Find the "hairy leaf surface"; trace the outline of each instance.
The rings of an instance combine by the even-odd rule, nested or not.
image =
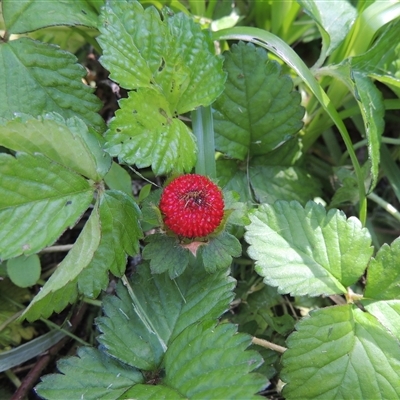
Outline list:
[[[231,52],[226,53],[224,67],[228,74],[225,90],[214,104],[214,126],[216,134],[216,148],[234,158],[245,160],[248,154],[255,156],[267,153],[289,139],[301,129],[304,110],[300,104],[300,93],[293,91],[293,84],[290,78],[281,74],[279,63],[269,60],[266,51],[251,44],[241,43],[234,45]]]
[[[343,213],[338,210],[331,210],[327,213],[321,205],[309,201],[304,209],[298,202],[277,201],[274,205],[262,205],[250,218],[252,222],[247,228],[245,239],[250,245],[248,253],[256,262],[256,270],[264,279],[265,283],[278,287],[280,293],[290,293],[294,295],[309,295],[313,296],[327,294],[346,293],[346,287],[356,282],[364,271],[372,254],[371,239],[367,229],[361,227],[361,223],[354,217],[347,219]]]
[[[173,169],[177,172],[189,172],[194,166],[196,159],[196,149],[195,138],[186,125],[172,114],[168,102],[163,95],[152,89],[138,89],[138,92],[131,91],[128,98],[120,101],[121,108],[116,112],[116,116],[111,122],[106,135],[106,149],[113,156],[118,156],[119,160],[131,164],[135,164],[140,168],[151,166],[156,174],[163,174]]]
[[[109,400],[119,399],[121,395],[131,387],[136,384],[143,382],[143,377],[141,373],[135,369],[109,357],[102,352],[96,349],[88,347],[83,347],[78,350],[78,356],[62,359],[56,364],[60,374],[53,374],[44,376],[41,383],[36,386],[37,393],[42,397],[47,399],[74,398],[84,398],[90,400],[106,399]]]
[[[93,94],[93,90],[81,82],[86,73],[85,69],[76,63],[77,60],[75,56],[52,45],[23,37],[0,45],[0,97],[0,117],[12,119],[15,113],[24,113],[36,116],[49,112],[57,112],[65,118],[80,117],[87,125],[91,125],[101,133],[104,129],[105,123],[97,112],[101,106],[101,101]]]
[[[0,224],[2,228],[0,232],[0,259],[7,259],[23,254],[27,255],[32,254],[53,243],[67,227],[73,226],[89,205],[93,197],[94,188],[82,177],[41,155],[32,156],[24,153],[17,153],[15,157],[2,153],[0,157]]]
[[[350,305],[346,305],[327,308],[312,312],[310,316],[297,324],[297,331],[290,336],[287,342],[288,350],[284,353],[282,361],[284,366],[282,373],[282,380],[288,384],[284,387],[283,393],[286,399],[314,399],[381,398],[391,399],[400,397],[400,348],[398,343],[379,323],[374,317]]]
[[[171,341],[190,324],[203,319],[214,319],[220,316],[222,312],[228,308],[233,296],[232,290],[234,285],[233,279],[227,276],[225,271],[210,275],[200,268],[192,269],[188,268],[182,275],[175,280],[171,280],[167,274],[151,274],[148,264],[141,264],[138,268],[138,273],[132,277],[131,285],[135,300],[130,295],[127,289],[120,283],[117,289],[117,296],[110,296],[104,299],[104,311],[106,316],[98,319],[98,325],[102,333],[99,340],[111,355],[132,366],[146,370],[154,370],[158,368]]]
[[[52,112],[34,119],[26,114],[9,122],[1,127],[0,144],[15,151],[21,151],[33,155],[40,153],[52,160],[82,175],[92,179],[98,181],[105,175],[110,168],[111,164],[111,159],[108,154],[103,151],[104,138],[95,131],[87,127],[81,119],[75,117],[65,120],[59,115]]]
[[[172,343],[165,356],[166,377],[164,382],[170,387],[176,388],[188,398],[192,399],[221,398],[244,398],[249,399],[255,397],[255,394],[266,386],[267,382],[263,375],[251,373],[255,368],[261,365],[263,361],[260,355],[254,351],[245,351],[251,343],[251,336],[237,333],[237,327],[232,324],[223,324],[218,326],[208,321],[194,324],[184,330]]]

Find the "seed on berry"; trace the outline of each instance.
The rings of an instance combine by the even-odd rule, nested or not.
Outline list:
[[[188,238],[201,237],[208,235],[214,231],[220,224],[223,218],[224,212],[224,203],[222,193],[218,186],[213,183],[210,179],[204,176],[196,174],[183,175],[175,179],[166,186],[162,194],[160,202],[160,209],[163,214],[165,225],[172,231],[177,234]]]

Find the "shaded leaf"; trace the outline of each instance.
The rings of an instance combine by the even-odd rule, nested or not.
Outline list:
[[[177,238],[168,236],[164,234],[154,234],[149,236],[145,239],[148,243],[143,250],[143,258],[146,260],[150,260],[150,266],[152,273],[159,274],[168,271],[171,279],[175,278],[182,274],[189,264],[189,249],[182,247]]]
[[[397,238],[391,245],[385,244],[381,247],[376,255],[370,262],[367,274],[367,284],[365,290],[365,297],[377,300],[400,300],[400,272],[399,268],[400,262],[400,238]]]
[[[281,70],[279,64],[268,59],[267,53],[262,48],[258,48],[253,45],[241,42],[237,45],[232,46],[232,51],[225,55],[224,67],[228,73],[228,78],[224,92],[213,105],[214,111],[214,125],[216,136],[216,146],[218,150],[241,160],[245,160],[248,154],[255,156],[264,154],[272,150],[291,138],[295,133],[301,129],[304,110],[300,104],[300,93],[293,91],[293,84],[290,78],[281,74]]]
[[[103,151],[104,138],[92,129],[87,127],[81,119],[74,117],[66,120],[57,113],[49,113],[35,119],[28,115],[23,115],[7,123],[1,127],[0,144],[15,151],[21,151],[33,155],[40,153],[52,160],[80,174],[97,181],[106,175],[111,165],[111,158]]]
[[[344,305],[322,309],[312,312],[310,316],[297,324],[297,331],[290,336],[287,342],[288,350],[284,353],[282,361],[284,366],[281,377],[287,384],[282,392],[286,399],[313,399],[320,398],[326,400],[330,399],[363,398],[397,398],[400,394],[400,348],[397,341],[384,329],[374,317],[350,305]]]
[[[320,31],[322,38],[322,46],[319,65],[321,65],[326,58],[328,56],[341,44],[347,35],[353,23],[357,16],[357,11],[347,0],[338,0],[333,3],[327,3],[326,1],[316,0],[299,0],[300,4],[316,23]]]
[[[115,117],[110,124],[106,136],[106,149],[112,156],[116,156],[120,161],[130,164],[135,164],[140,168],[151,166],[156,174],[162,174],[173,170],[177,172],[189,172],[194,166],[196,159],[196,149],[195,138],[186,125],[172,115],[168,102],[162,95],[151,89],[140,89],[136,92],[131,91],[128,98],[120,101],[121,109],[117,111]]]
[[[278,200],[285,200],[287,201],[296,200],[303,204],[321,194],[320,187],[315,178],[311,177],[305,170],[299,167],[287,167],[270,165],[266,166],[259,165],[249,167],[249,175],[250,181],[256,200],[260,203],[267,203],[272,204]]]
[[[97,27],[97,12],[93,8],[90,1],[81,0],[77,0],[70,4],[62,2],[47,2],[31,0],[22,0],[18,1],[8,0],[3,0],[2,3],[4,21],[7,31],[12,34],[23,33],[54,25],[81,25]]]
[[[40,277],[41,271],[41,266],[39,257],[35,254],[25,257],[27,256],[21,256],[8,260],[7,265],[7,273],[12,282],[16,285],[20,287],[28,287],[33,286],[37,282]]]
[[[134,385],[143,382],[142,374],[137,370],[112,359],[100,351],[93,348],[83,347],[78,350],[78,356],[61,359],[57,364],[57,368],[62,373],[43,376],[41,383],[36,386],[37,393],[42,397],[48,399],[71,398],[100,399],[117,400],[128,389]]]
[[[42,316],[46,318],[54,312],[59,312],[65,308],[70,303],[74,302],[78,296],[77,281],[79,275],[91,262],[100,242],[101,231],[99,214],[97,206],[95,207],[74,245],[43,287],[41,291],[37,294],[24,312],[22,316],[30,321],[36,320]]]
[[[250,218],[252,222],[247,228],[245,239],[250,245],[248,252],[249,256],[256,261],[256,271],[263,277],[265,283],[277,287],[281,293],[290,293],[294,295],[308,295],[313,296],[325,294],[346,293],[346,287],[356,282],[365,270],[372,254],[371,239],[367,229],[361,227],[361,223],[354,217],[347,219],[341,211],[332,209],[327,213],[322,206],[312,202],[308,202],[304,209],[298,202],[277,201],[274,205],[262,205]]]
[[[175,280],[171,280],[167,274],[151,275],[150,270],[147,264],[142,264],[130,282],[136,300],[134,304],[126,288],[119,284],[117,290],[117,296],[109,296],[104,299],[104,311],[106,316],[98,319],[97,323],[102,334],[99,338],[100,343],[105,346],[109,354],[130,365],[147,370],[154,370],[158,368],[163,359],[165,350],[164,345],[168,347],[173,339],[188,326],[201,319],[214,319],[218,317],[228,308],[233,296],[234,281],[223,271],[210,275],[201,268],[187,268],[185,272]]]
[[[166,376],[164,382],[168,387],[176,388],[188,398],[192,399],[221,398],[244,398],[249,399],[266,386],[267,382],[263,376],[251,372],[263,362],[262,358],[257,352],[245,349],[251,344],[251,336],[237,333],[237,328],[231,324],[224,324],[217,326],[212,322],[207,321],[189,326],[172,342],[165,356],[165,362]]]
[[[225,231],[212,238],[205,244],[200,246],[198,251],[199,257],[201,257],[205,270],[209,273],[215,273],[216,271],[223,270],[229,267],[232,262],[232,257],[239,257],[242,252],[242,248],[238,239],[234,236]]]
[[[166,400],[181,399],[185,399],[185,397],[175,390],[166,386],[161,385],[138,384],[133,387],[124,394],[120,399],[129,399],[152,400]]]
[[[30,255],[53,243],[67,227],[73,226],[89,205],[93,197],[94,189],[87,181],[80,176],[41,155],[32,156],[24,153],[17,153],[16,157],[2,153],[0,157],[0,208],[0,219],[2,228],[0,232],[0,259],[8,259],[22,254]]]
[[[129,196],[122,192],[116,191],[107,191],[101,195],[99,202],[99,213],[101,228],[101,237],[99,245],[95,252],[91,261],[80,274],[78,280],[78,284],[79,292],[91,297],[97,297],[101,290],[105,290],[109,282],[108,275],[109,270],[116,276],[122,276],[125,271],[127,255],[133,256],[139,252],[139,241],[142,237],[142,232],[138,220],[140,215],[140,211],[134,200]]]
[[[128,172],[121,166],[115,162],[113,162],[110,169],[106,175],[105,174],[104,180],[108,187],[112,190],[118,190],[125,193],[131,197],[133,197],[132,188],[132,180]]]
[[[0,93],[0,118],[12,119],[15,113],[24,113],[36,116],[49,112],[57,112],[65,118],[79,117],[88,125],[92,125],[101,133],[104,129],[105,123],[97,112],[101,106],[101,102],[93,93],[93,89],[83,84],[82,79],[86,74],[85,68],[78,64],[75,56],[52,45],[43,43],[23,37],[0,45],[0,85],[3,89]]]

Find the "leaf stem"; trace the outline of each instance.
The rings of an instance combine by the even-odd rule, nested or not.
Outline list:
[[[215,147],[214,132],[211,106],[199,107],[191,112],[192,120],[192,130],[197,139],[197,162],[195,168],[196,173],[210,177],[212,179],[216,179]]]
[[[288,349],[284,347],[273,343],[266,340],[255,337],[252,338],[252,343],[271,350],[281,353],[283,353]]]

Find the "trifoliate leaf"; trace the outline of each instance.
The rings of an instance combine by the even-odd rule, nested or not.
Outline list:
[[[77,0],[70,4],[59,2],[47,2],[31,0],[22,0],[18,1],[8,0],[3,0],[2,4],[4,20],[7,32],[13,34],[24,33],[54,25],[81,25],[97,27],[97,13],[90,3],[90,1],[81,0]]]
[[[116,116],[111,122],[106,137],[106,149],[113,156],[118,157],[120,161],[130,164],[135,164],[140,168],[151,166],[156,174],[162,174],[173,170],[177,172],[189,172],[194,166],[196,159],[196,149],[195,138],[186,125],[171,113],[167,100],[155,90],[149,89],[138,89],[138,92],[131,91],[128,98],[120,101],[121,109],[116,112]]]
[[[30,321],[36,320],[42,316],[46,318],[54,312],[59,312],[65,308],[70,303],[76,300],[78,295],[77,284],[77,280],[82,270],[88,266],[92,260],[100,242],[101,231],[99,213],[96,206],[92,212],[89,219],[80,234],[73,247],[54,272],[38,294],[34,298],[22,316]]]
[[[214,273],[219,270],[223,270],[229,267],[232,262],[232,257],[239,257],[242,252],[242,248],[238,239],[234,236],[225,231],[212,238],[204,245],[200,246],[198,251],[204,265],[205,270],[209,273]]]
[[[16,157],[2,153],[0,157],[0,218],[2,228],[0,232],[0,259],[8,259],[22,254],[30,255],[53,243],[67,227],[73,226],[90,204],[93,198],[94,188],[82,177],[41,155],[32,156],[24,153],[17,153]]]
[[[345,214],[338,210],[332,209],[327,213],[321,205],[309,201],[304,209],[298,202],[277,201],[274,205],[262,205],[250,218],[252,222],[247,228],[245,239],[250,245],[248,252],[249,256],[256,261],[256,271],[263,277],[266,284],[278,287],[280,293],[290,293],[294,295],[307,295],[311,296],[341,293],[346,293],[346,287],[356,282],[364,271],[372,255],[371,238],[368,232],[354,216],[346,220]]]
[[[218,150],[241,160],[245,160],[248,154],[255,156],[267,153],[289,139],[301,129],[304,110],[300,104],[301,98],[298,92],[293,91],[293,84],[290,78],[281,74],[281,70],[279,64],[268,59],[267,53],[262,49],[250,44],[241,43],[234,45],[231,52],[226,53],[224,67],[229,74],[224,93],[214,102],[214,126],[216,134],[216,146]]]
[[[81,82],[86,73],[84,68],[76,63],[76,57],[69,53],[60,49],[56,46],[35,41],[23,37],[0,45],[0,85],[3,89],[0,93],[0,118],[12,119],[15,113],[24,113],[36,116],[49,112],[57,112],[65,118],[80,117],[87,125],[91,125],[101,133],[104,129],[104,122],[97,112],[101,106],[100,100],[93,94],[93,90]]]
[[[391,245],[385,244],[381,247],[375,257],[371,261],[368,269],[367,278],[367,283],[365,291],[365,297],[376,300],[400,300],[400,272],[399,268],[400,262],[400,238],[397,238]]]
[[[272,204],[278,200],[285,200],[287,201],[296,200],[303,204],[321,194],[320,187],[315,178],[313,178],[303,169],[299,167],[267,166],[258,165],[260,166],[253,166],[249,168],[249,178],[256,200],[260,203],[267,203]]]
[[[194,399],[204,399],[209,398],[220,399],[224,398],[249,399],[266,386],[267,382],[262,375],[250,372],[260,366],[263,361],[261,357],[257,352],[245,349],[251,344],[251,336],[237,333],[237,327],[231,324],[223,324],[218,326],[208,321],[194,324],[184,330],[171,344],[165,356],[165,364],[166,376],[164,382],[168,387],[175,388],[187,398]]]
[[[322,65],[327,56],[342,43],[349,31],[357,15],[356,9],[348,1],[344,0],[336,1],[334,7],[327,6],[326,2],[314,0],[300,0],[299,3],[316,23],[321,34],[322,38],[322,46],[320,58],[318,64]]]
[[[158,368],[171,341],[188,326],[199,320],[217,318],[228,308],[233,296],[234,281],[223,271],[210,275],[201,268],[187,268],[185,272],[175,280],[171,280],[167,274],[151,275],[148,264],[143,264],[138,267],[138,273],[133,276],[131,282],[133,297],[122,284],[117,285],[117,296],[108,296],[103,301],[105,316],[97,320],[102,335],[98,338],[100,342],[112,356],[132,366],[147,370],[154,370]]]
[[[165,234],[154,234],[149,236],[145,239],[148,243],[143,250],[143,258],[146,260],[150,260],[150,267],[153,273],[162,273],[168,270],[171,280],[182,274],[189,264],[189,249],[182,247],[177,238],[164,235]]]
[[[144,8],[136,1],[119,1],[110,3],[104,7],[100,17],[101,21],[99,42],[103,49],[102,63],[110,72],[111,78],[127,89],[152,88],[165,98],[169,105],[168,113],[175,114],[182,114],[202,105],[208,105],[218,97],[222,91],[226,75],[222,71],[222,61],[213,54],[211,37],[202,31],[200,25],[184,14],[170,15],[166,13],[162,22],[155,7]]]
[[[36,390],[39,395],[46,399],[75,398],[80,398],[96,400],[100,399],[115,400],[119,399],[130,387],[144,381],[143,376],[139,371],[109,357],[105,354],[97,349],[87,347],[83,347],[78,350],[78,356],[62,359],[56,364],[60,374],[53,374],[44,376],[41,383],[36,386]]]
[[[291,335],[287,341],[288,349],[283,356],[282,362],[284,367],[280,378],[287,384],[282,391],[286,399],[346,399],[350,398],[365,399],[392,399],[400,397],[400,348],[398,343],[379,323],[374,317],[350,305],[325,308],[312,312],[311,316],[298,323],[296,332]]]
[[[41,266],[39,257],[35,253],[27,257],[25,256],[21,256],[8,260],[7,265],[7,273],[12,282],[16,285],[20,287],[29,287],[35,285],[40,277],[41,271]]]
[[[97,297],[101,290],[105,290],[109,282],[108,275],[109,270],[116,276],[121,276],[125,271],[127,255],[133,256],[139,252],[139,240],[142,236],[140,225],[138,221],[140,215],[140,211],[134,200],[129,196],[122,192],[116,191],[107,191],[101,194],[99,204],[99,213],[101,228],[101,238],[100,243],[95,252],[92,260],[79,275],[78,282],[79,292],[91,297]]]
[[[104,138],[92,129],[87,127],[83,121],[75,117],[66,120],[56,113],[49,113],[36,119],[27,115],[24,115],[9,122],[1,127],[0,144],[15,151],[22,151],[32,155],[40,153],[52,160],[80,174],[97,181],[101,180],[110,168],[111,164],[111,159],[107,153],[102,149],[104,142]]]

